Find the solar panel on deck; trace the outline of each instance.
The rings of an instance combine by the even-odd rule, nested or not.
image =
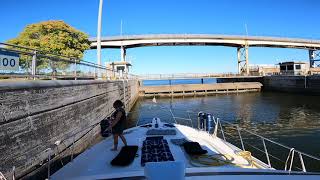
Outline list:
[[[143,167],[146,163],[151,162],[157,162],[170,161],[174,161],[174,159],[170,150],[167,140],[163,139],[162,135],[157,137],[147,137],[145,141],[143,141],[142,154],[141,160],[141,164]]]

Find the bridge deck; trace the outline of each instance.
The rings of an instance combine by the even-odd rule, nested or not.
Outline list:
[[[102,38],[101,43],[102,48],[119,48],[123,47],[127,48],[131,48],[147,46],[188,46],[192,45],[213,46],[219,46],[242,47],[246,45],[252,47],[270,47],[291,48],[310,49],[315,50],[320,49],[320,40],[309,39],[287,38],[274,37],[252,36],[223,35],[205,34],[159,34],[155,35],[138,35],[120,36],[106,37]],[[95,49],[97,45],[96,38],[90,38],[91,44],[91,48]]]

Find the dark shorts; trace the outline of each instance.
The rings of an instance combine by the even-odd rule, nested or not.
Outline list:
[[[124,126],[120,124],[115,125],[112,129],[112,134],[122,134],[124,129]]]

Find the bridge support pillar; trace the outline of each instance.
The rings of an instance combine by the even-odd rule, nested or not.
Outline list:
[[[320,50],[309,50],[309,56],[310,68],[315,67],[320,67]]]
[[[245,47],[238,47],[237,50],[238,67],[238,73],[241,74],[249,75],[249,58],[248,45],[243,46]]]
[[[126,50],[122,45],[121,47],[121,61],[124,62],[126,61]]]

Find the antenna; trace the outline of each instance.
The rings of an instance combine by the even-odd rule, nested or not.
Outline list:
[[[122,35],[122,27],[123,23],[121,18],[120,32],[121,37]]]
[[[247,23],[245,23],[245,26],[246,36],[248,36],[248,32]]]

